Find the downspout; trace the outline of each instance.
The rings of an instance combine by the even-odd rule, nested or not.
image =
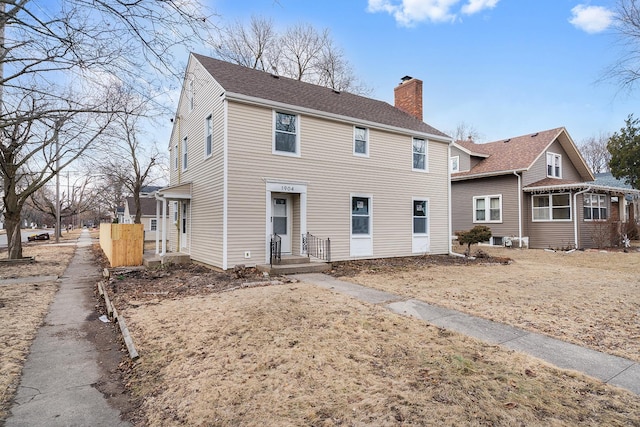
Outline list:
[[[519,248],[522,249],[522,208],[523,210],[522,203],[522,187],[521,182],[522,176],[515,171],[512,173],[517,176],[518,182],[518,236]]]
[[[167,224],[167,202],[166,198],[162,197],[157,193],[156,193],[155,197],[162,202],[162,243],[161,245],[162,249],[159,255],[163,256],[166,254]],[[156,242],[156,254],[158,250],[158,245]],[[157,229],[156,231],[156,237],[158,234]],[[157,206],[156,208],[156,214],[157,212]]]
[[[448,147],[447,175],[448,177],[448,253],[452,256],[465,257],[465,255],[454,252],[452,248],[452,196],[451,173],[450,161],[451,157],[451,145],[452,141],[450,141]]]
[[[591,187],[587,187],[587,188],[574,194],[574,213],[575,211],[574,220],[574,241],[575,249],[578,249],[578,220],[577,197],[579,195],[591,191]]]

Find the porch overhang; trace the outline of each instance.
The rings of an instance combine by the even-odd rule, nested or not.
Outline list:
[[[167,187],[161,189],[156,193],[156,197],[167,200],[190,200],[192,197],[192,182],[185,183]]]
[[[564,184],[537,186],[529,186],[523,187],[523,191],[529,193],[542,193],[562,191],[577,191],[586,190],[611,194],[624,195],[629,195],[636,199],[640,197],[640,190],[622,188],[598,185],[590,183],[562,183]]]

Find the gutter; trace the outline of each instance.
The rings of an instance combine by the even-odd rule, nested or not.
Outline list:
[[[575,212],[574,219],[574,243],[576,250],[578,247],[578,217],[577,200],[577,196],[581,194],[583,194],[592,190],[590,186],[585,189],[581,191],[574,193],[574,198],[573,196],[574,202],[574,214]]]

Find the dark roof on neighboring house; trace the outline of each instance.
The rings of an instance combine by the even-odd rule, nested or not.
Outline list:
[[[151,193],[156,192],[162,188],[164,187],[160,186],[143,186],[140,190],[141,193]]]
[[[141,212],[143,216],[156,216],[156,211],[157,199],[150,197],[140,197]],[[127,197],[126,201],[128,205],[130,215],[135,215],[135,206],[133,197]]]
[[[413,116],[385,102],[345,92],[334,91],[333,89],[304,82],[280,76],[276,77],[272,74],[197,54],[192,54],[231,97],[236,94],[302,108],[313,111],[351,118],[363,121],[382,124],[403,129],[449,138],[446,134],[421,121]]]
[[[455,145],[470,153],[474,156],[483,158],[469,171],[452,173],[452,178],[464,179],[466,177],[489,176],[528,170],[545,151],[549,145],[558,140],[565,150],[570,159],[583,178],[588,181],[592,177],[591,173],[564,127],[547,130],[478,145],[472,141],[456,141]]]
[[[597,178],[593,182],[598,185],[621,188],[624,189],[631,189],[633,188],[622,179],[616,179],[609,171],[604,173],[597,173],[593,175]]]

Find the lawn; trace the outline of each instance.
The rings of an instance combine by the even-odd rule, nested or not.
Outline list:
[[[138,425],[164,426],[183,425],[241,426],[428,425],[620,425],[640,425],[640,397],[573,372],[562,371],[533,358],[428,325],[415,319],[394,314],[385,309],[304,283],[292,283],[221,290],[200,271],[162,288],[169,275],[153,278],[156,290],[138,287],[137,293],[127,296],[126,286],[117,286],[116,305],[126,318],[141,358],[131,364],[128,387],[142,405]],[[351,281],[532,329],[609,352],[638,359],[639,285],[634,276],[640,259],[639,253],[558,252],[505,250],[494,253],[514,260],[509,264],[394,263],[374,262],[347,267],[336,264],[334,273]]]

